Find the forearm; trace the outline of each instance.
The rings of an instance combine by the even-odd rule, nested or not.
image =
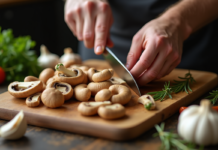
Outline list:
[[[212,21],[218,17],[218,10],[217,8],[218,4],[218,0],[183,0],[181,1],[170,8],[164,13],[159,17],[162,18],[166,18],[179,24],[181,29],[183,33],[183,38],[184,40],[189,37],[190,34],[194,32],[208,23]]]

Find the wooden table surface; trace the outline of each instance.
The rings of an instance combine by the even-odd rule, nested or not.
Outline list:
[[[143,150],[145,149],[150,150],[154,150],[158,149],[161,144],[159,137],[153,137],[153,134],[156,133],[156,129],[154,128],[144,133],[140,136],[133,140],[120,142],[87,136],[66,132],[49,129],[28,125],[28,128],[26,132],[25,136],[18,140],[10,141],[4,140],[0,138],[0,150],[44,150],[44,149],[48,150],[52,149],[53,150],[81,150],[111,150],[109,149],[116,150]],[[175,134],[177,131],[179,113],[176,113],[165,121],[165,131],[173,131]],[[205,147],[205,150],[218,150],[218,145],[213,146]],[[7,85],[0,85],[0,93],[7,91]],[[208,92],[204,96],[193,102],[198,105],[201,99],[208,95]],[[7,122],[9,122],[4,120],[0,120],[0,127]],[[141,91],[143,94],[143,87]]]

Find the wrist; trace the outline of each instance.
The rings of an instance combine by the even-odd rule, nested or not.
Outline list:
[[[168,10],[168,11],[161,15],[159,18],[166,20],[180,32],[180,36],[181,35],[183,40],[185,40],[189,37],[192,32],[193,31],[191,27],[188,23],[188,22],[182,15],[177,12],[173,10]]]

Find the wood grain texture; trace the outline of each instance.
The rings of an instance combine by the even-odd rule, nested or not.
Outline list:
[[[177,112],[180,107],[190,104],[194,100],[204,94],[217,85],[217,75],[213,73],[207,72],[195,71],[191,70],[191,72],[194,77],[196,82],[192,87],[193,92],[189,94],[183,92],[173,95],[173,99],[167,99],[162,102],[158,101],[156,102],[157,106],[157,110],[152,111],[148,111],[144,109],[143,105],[137,103],[137,95],[133,94],[131,101],[126,105],[126,116],[120,119],[116,120],[104,120],[97,116],[88,117],[82,116],[77,112],[77,107],[80,102],[72,99],[65,102],[65,103],[62,107],[55,109],[51,109],[46,107],[42,104],[36,108],[30,108],[25,105],[25,99],[17,99],[13,97],[7,92],[0,95],[0,118],[8,120],[12,119],[16,113],[20,110],[24,110],[25,115],[29,124],[49,128],[72,132],[82,134],[106,138],[114,140],[126,140],[134,138],[153,127],[156,124],[161,122],[176,112]],[[150,83],[146,85],[141,92],[144,94],[151,91],[161,90],[163,86],[166,81],[172,81],[178,78],[178,76],[184,76],[189,70],[175,69],[172,73],[165,77],[157,81]],[[101,69],[110,67],[106,62],[102,61],[93,60],[85,61],[85,64]]]

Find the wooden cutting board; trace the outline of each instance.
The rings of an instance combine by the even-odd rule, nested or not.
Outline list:
[[[191,87],[193,92],[189,94],[182,92],[177,94],[173,94],[173,99],[167,99],[162,102],[158,101],[156,102],[157,106],[157,110],[147,111],[142,105],[137,103],[138,96],[133,93],[132,99],[126,106],[126,116],[120,119],[114,120],[107,120],[101,119],[98,115],[90,117],[86,117],[79,114],[77,110],[77,107],[80,102],[72,99],[65,102],[65,103],[62,107],[54,109],[46,108],[42,103],[39,107],[33,108],[27,107],[25,103],[25,99],[17,99],[12,96],[7,92],[0,95],[0,118],[8,120],[12,119],[20,110],[24,111],[28,124],[34,125],[42,127],[55,129],[88,135],[116,140],[126,140],[134,138],[153,127],[156,124],[161,122],[173,114],[178,111],[181,106],[185,106],[189,104],[193,101],[207,92],[216,86],[218,82],[217,75],[213,73],[207,72],[197,71],[191,70],[191,72],[196,81]],[[152,91],[161,90],[163,86],[166,81],[170,81],[177,80],[179,76],[184,76],[189,70],[175,69],[167,76],[157,81],[147,84],[146,87],[142,88],[141,89],[142,94]],[[83,63],[87,65],[95,67],[99,69],[107,68],[111,67],[104,61],[96,60],[90,60]]]

